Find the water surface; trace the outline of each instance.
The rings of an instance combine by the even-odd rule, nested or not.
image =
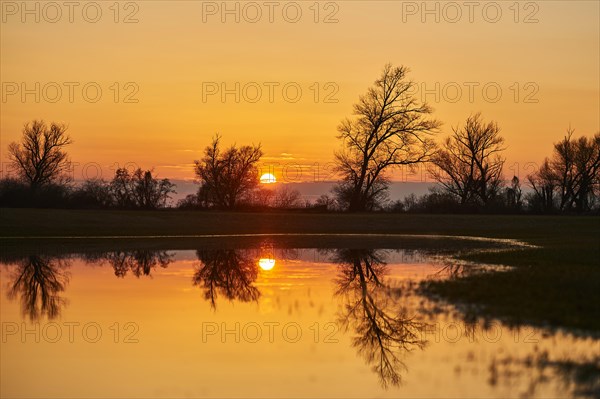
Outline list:
[[[551,332],[527,326],[510,327],[497,320],[468,319],[452,306],[441,304],[419,294],[419,282],[430,278],[451,278],[477,268],[464,265],[434,251],[415,249],[314,248],[280,248],[267,241],[247,248],[202,248],[187,250],[126,249],[80,253],[22,253],[4,258],[0,268],[2,337],[0,363],[2,397],[460,397],[553,397],[597,395],[598,381],[594,362],[600,357],[599,340],[566,332]]]

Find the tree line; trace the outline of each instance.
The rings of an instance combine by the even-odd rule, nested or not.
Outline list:
[[[261,144],[224,147],[218,134],[204,150],[202,158],[194,162],[194,172],[199,185],[199,191],[178,202],[177,207],[183,209],[223,209],[304,208],[353,212],[370,211],[422,212],[471,212],[600,213],[600,132],[590,137],[584,136],[577,138],[570,127],[563,139],[554,144],[553,152],[537,171],[527,176],[525,193],[518,177],[506,179],[503,173],[506,145],[496,121],[485,121],[480,113],[469,115],[462,126],[453,127],[450,135],[440,142],[434,139],[440,134],[441,122],[432,117],[433,109],[413,95],[415,83],[407,79],[408,69],[387,64],[381,75],[353,107],[353,116],[342,121],[338,128],[339,150],[334,153],[335,167],[339,180],[331,193],[324,194],[314,202],[303,201],[299,192],[283,186],[274,191],[260,184],[258,165],[263,154]],[[111,181],[89,180],[78,186],[72,185],[65,173],[68,168],[67,146],[72,143],[64,125],[53,123],[48,127],[43,121],[34,121],[24,126],[21,142],[9,144],[9,157],[18,177],[0,180],[0,206],[25,206],[144,209],[166,208],[171,194],[175,193],[174,186],[168,179],[157,180],[152,171],[118,169]],[[396,167],[406,165],[411,168],[424,163],[437,183],[429,193],[419,197],[412,195],[400,200],[390,202],[389,193],[392,172]]]
[[[8,207],[54,207],[93,208],[156,209],[166,206],[171,193],[175,193],[174,186],[168,179],[160,180],[153,176],[151,171],[138,169],[131,172],[124,168],[117,169],[112,180],[108,182],[100,179],[89,179],[77,186],[73,185],[68,173],[69,169],[68,155],[65,147],[73,142],[67,131],[67,127],[63,124],[52,123],[48,125],[42,121],[35,120],[24,126],[21,142],[9,144],[9,156],[17,177],[0,179],[0,205]]]

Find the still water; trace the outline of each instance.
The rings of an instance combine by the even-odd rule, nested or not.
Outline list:
[[[264,243],[253,248],[180,250],[124,250],[78,254],[23,254],[4,259],[0,267],[2,340],[0,357],[1,397],[10,397],[358,397],[566,397],[598,395],[597,376],[585,371],[600,354],[599,339],[523,326],[510,327],[497,320],[467,318],[452,306],[435,302],[419,293],[419,283],[425,279],[455,278],[473,266],[459,264],[451,258],[416,249],[289,249]]]

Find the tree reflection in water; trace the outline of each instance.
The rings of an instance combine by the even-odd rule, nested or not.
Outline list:
[[[8,299],[20,298],[22,314],[33,322],[45,316],[49,319],[54,319],[60,316],[62,309],[68,301],[60,296],[65,289],[70,277],[68,270],[70,263],[66,258],[32,255],[16,261],[17,266],[13,270],[8,285]]]
[[[340,326],[347,330],[351,329],[356,333],[352,341],[353,345],[378,375],[383,386],[399,385],[401,381],[401,372],[407,368],[400,358],[402,354],[415,348],[423,348],[425,344],[422,333],[426,325],[416,321],[407,315],[407,310],[400,304],[401,294],[400,289],[394,289],[384,284],[382,278],[388,272],[383,251],[369,250],[342,249],[335,252],[334,260],[341,265],[336,283],[338,287],[336,294],[345,298],[345,304],[339,315]]]
[[[165,269],[173,260],[174,255],[166,251],[150,250],[132,250],[130,251],[119,251],[109,252],[102,254],[101,259],[109,263],[113,268],[116,276],[122,278],[126,276],[129,271],[138,278],[141,276],[150,276],[153,270],[158,266]]]
[[[258,288],[253,285],[258,275],[258,265],[256,260],[241,250],[197,250],[197,256],[200,262],[196,268],[192,283],[205,289],[204,295],[206,299],[210,301],[212,309],[216,309],[216,301],[219,293],[231,301],[236,300],[243,302],[257,301],[260,296]]]

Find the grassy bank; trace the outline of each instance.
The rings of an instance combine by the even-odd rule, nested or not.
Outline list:
[[[554,243],[574,234],[583,238],[595,232],[597,238],[600,231],[600,219],[595,217],[473,215],[417,215],[395,214],[353,214],[274,212],[258,213],[159,211],[140,211],[13,209],[1,208],[0,213],[0,237],[21,236],[91,236],[114,235],[180,235],[248,233],[391,233],[471,235],[512,238]]]
[[[517,323],[524,322],[537,324],[569,327],[600,331],[600,219],[596,217],[465,215],[322,214],[314,213],[238,213],[165,211],[145,212],[2,209],[0,213],[0,235],[3,248],[18,245],[21,240],[6,239],[7,237],[98,236],[127,236],[278,233],[386,233],[462,235],[519,239],[541,247],[506,252],[478,253],[464,256],[474,261],[515,266],[513,271],[464,277],[447,281],[432,282],[423,286],[427,293],[445,298],[455,302],[484,305],[482,312]],[[313,238],[305,242],[293,241],[289,245],[340,245],[339,241]],[[363,241],[365,245],[390,247],[389,239],[372,239]],[[233,246],[237,243],[233,240],[229,242]]]

